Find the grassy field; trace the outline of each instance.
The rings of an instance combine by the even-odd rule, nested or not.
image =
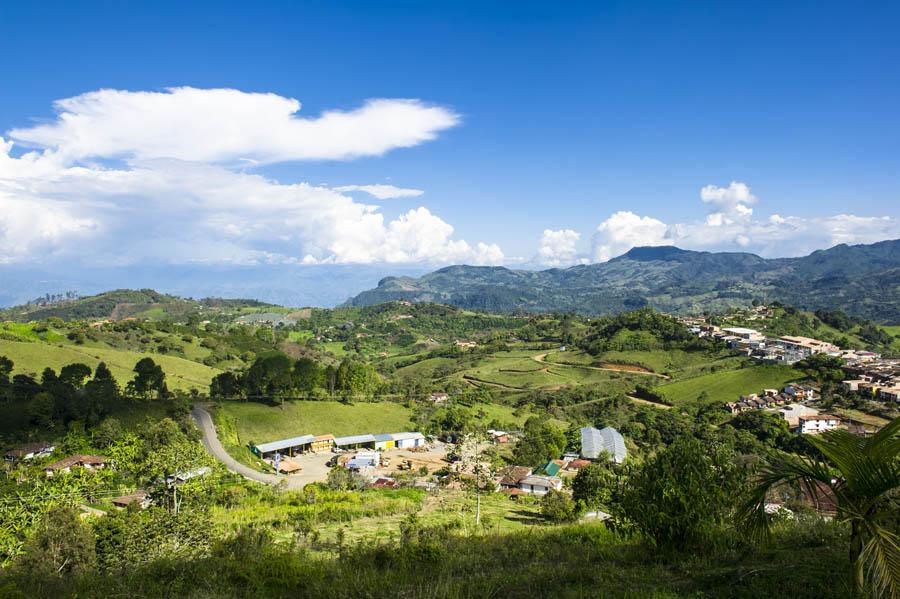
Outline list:
[[[290,401],[281,406],[273,406],[252,402],[221,402],[216,409],[233,418],[240,443],[272,441],[307,434],[332,434],[339,436],[368,433],[400,432],[411,429],[411,410],[400,404],[384,402],[347,405],[336,401]]]
[[[94,369],[101,360],[106,363],[119,383],[123,387],[133,376],[133,368],[136,362],[149,355],[130,351],[73,345],[59,345],[41,342],[22,342],[0,339],[0,354],[14,361],[14,373],[29,373],[39,376],[44,367],[49,367],[58,370],[63,366],[80,361]],[[167,384],[171,390],[187,390],[194,388],[205,392],[212,378],[220,370],[179,357],[153,354],[152,359],[161,365],[167,376]]]
[[[790,367],[773,365],[759,365],[741,369],[717,372],[658,386],[654,390],[676,405],[694,402],[704,391],[708,396],[710,403],[736,401],[741,394],[757,393],[764,388],[781,388],[789,382],[803,377],[802,373]]]

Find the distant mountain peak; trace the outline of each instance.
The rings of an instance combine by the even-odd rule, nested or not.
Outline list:
[[[699,252],[681,249],[675,246],[639,246],[631,249],[627,252],[619,257],[619,259],[629,259],[637,261],[670,260],[677,260],[689,255],[699,254]]]

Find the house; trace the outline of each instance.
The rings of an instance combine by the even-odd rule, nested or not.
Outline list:
[[[815,390],[810,387],[795,385],[789,385],[783,389],[783,393],[789,396],[795,401],[801,401],[815,398]]]
[[[790,404],[778,410],[778,412],[784,420],[786,420],[790,428],[796,428],[799,424],[799,418],[802,416],[812,416],[818,414],[818,410],[798,404]]]
[[[724,328],[721,330],[732,336],[736,337],[741,340],[752,342],[760,342],[765,340],[765,336],[758,331],[754,329],[739,327],[731,327],[729,328]]]
[[[519,488],[523,491],[535,495],[544,495],[551,490],[556,490],[558,491],[562,489],[562,482],[559,478],[551,476],[529,475],[522,479],[519,484]]]
[[[817,414],[813,415],[800,416],[798,420],[798,429],[801,434],[817,434],[826,431],[836,429],[840,423],[840,419],[833,415],[825,414]]]
[[[498,444],[504,444],[509,443],[510,439],[509,432],[491,429],[487,431],[490,436],[493,443]]]
[[[776,340],[776,344],[785,351],[785,361],[792,362],[801,360],[818,353],[836,354],[840,352],[840,348],[836,345],[826,342],[811,338],[799,336],[782,336]]]
[[[340,437],[334,437],[334,446],[340,450],[347,450],[363,448],[374,448],[375,444],[375,439],[373,435],[369,434],[362,434],[364,435],[359,435]]]
[[[436,404],[441,404],[447,402],[449,398],[449,394],[440,392],[442,393],[432,393],[429,397],[429,401],[430,401]]]
[[[152,501],[148,492],[143,490],[138,490],[134,492],[120,497],[113,498],[111,502],[116,508],[125,509],[130,505],[135,504],[141,509],[145,509],[151,505]]]
[[[533,469],[521,466],[506,466],[499,471],[500,477],[499,483],[500,487],[505,489],[518,488],[522,480],[532,474],[532,470]]]
[[[12,461],[29,460],[49,456],[55,449],[55,445],[48,442],[37,442],[24,445],[10,450],[5,453],[4,458],[8,461]]]
[[[608,455],[610,460],[616,463],[622,463],[628,455],[623,436],[618,431],[608,426],[600,430],[593,427],[588,426],[580,429],[582,450],[581,457],[586,459],[597,460],[604,452]]]
[[[477,342],[473,341],[463,340],[456,340],[454,343],[455,346],[464,349],[471,349],[477,347]]]
[[[892,387],[878,389],[877,396],[880,400],[895,402],[900,402],[900,387],[894,386]]]
[[[425,444],[425,438],[423,434],[419,432],[400,432],[391,435],[396,447],[403,449],[423,447]]]
[[[87,455],[80,454],[68,457],[48,465],[44,468],[45,474],[49,477],[53,476],[58,473],[68,473],[74,468],[81,468],[91,471],[104,468],[107,463],[107,458],[101,456]]]
[[[300,436],[251,446],[252,451],[262,459],[273,459],[276,453],[284,455],[292,456],[312,451],[312,445],[316,438],[314,435],[304,435]]]
[[[567,464],[565,468],[567,471],[576,471],[581,469],[591,464],[590,460],[579,459],[574,459]]]

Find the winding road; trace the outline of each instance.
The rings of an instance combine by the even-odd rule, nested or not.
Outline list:
[[[228,470],[251,480],[275,486],[282,486],[289,490],[299,490],[309,483],[324,480],[328,468],[323,464],[329,456],[322,454],[315,456],[318,460],[307,463],[301,463],[304,467],[301,473],[288,476],[279,476],[260,472],[235,460],[224,448],[218,438],[215,426],[209,412],[198,404],[192,408],[192,416],[201,432],[203,444],[209,454],[225,465]]]

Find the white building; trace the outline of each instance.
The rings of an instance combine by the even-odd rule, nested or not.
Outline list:
[[[804,416],[799,417],[799,432],[802,434],[817,434],[826,431],[836,429],[841,422],[836,416],[824,414]]]
[[[799,426],[799,421],[801,417],[810,417],[818,414],[818,410],[798,404],[791,404],[782,408],[778,411],[782,418],[787,421],[790,428],[795,428]]]
[[[551,490],[556,490],[558,491],[562,489],[562,482],[559,478],[551,476],[530,475],[522,479],[519,484],[519,488],[527,493],[538,495],[544,495]]]
[[[399,433],[393,433],[391,436],[395,443],[395,447],[400,448],[413,448],[420,447],[425,445],[425,438],[423,434],[419,432],[403,432]]]

